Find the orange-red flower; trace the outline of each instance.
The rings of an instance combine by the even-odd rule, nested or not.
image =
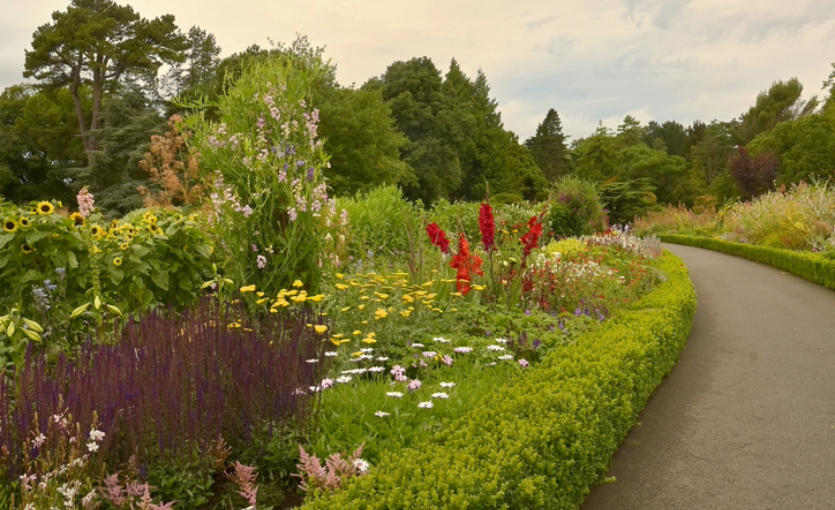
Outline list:
[[[525,256],[531,255],[530,253],[538,244],[539,239],[543,232],[543,229],[538,217],[534,216],[528,222],[528,232],[520,238],[520,241],[523,245],[523,251]]]
[[[465,295],[471,290],[470,283],[471,283],[473,274],[483,275],[481,268],[482,260],[477,256],[473,256],[470,252],[469,245],[463,232],[459,236],[458,242],[459,246],[458,254],[454,255],[450,267],[457,269],[457,291]]]

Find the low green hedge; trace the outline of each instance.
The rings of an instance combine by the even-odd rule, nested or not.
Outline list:
[[[835,261],[819,253],[803,252],[732,242],[719,239],[679,235],[658,235],[663,242],[704,248],[744,258],[772,266],[826,287],[835,290]]]
[[[678,258],[666,252],[658,267],[667,279],[658,288],[573,345],[553,351],[540,364],[506,386],[496,389],[483,405],[475,408],[424,444],[387,454],[367,476],[357,479],[341,492],[309,501],[303,510],[347,509],[577,509],[593,485],[605,475],[613,455],[657,386],[673,367],[688,336],[696,307],[695,293],[686,269]]]

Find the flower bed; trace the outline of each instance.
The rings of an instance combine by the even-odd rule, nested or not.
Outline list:
[[[656,387],[673,366],[688,335],[695,310],[695,294],[686,269],[676,257],[667,254],[658,267],[666,276],[667,282],[573,344],[552,350],[539,366],[487,394],[482,401],[439,433],[409,448],[385,453],[376,468],[333,496],[315,498],[303,507],[309,510],[336,508],[380,509],[419,508],[576,508],[596,481],[605,473],[611,457]]]

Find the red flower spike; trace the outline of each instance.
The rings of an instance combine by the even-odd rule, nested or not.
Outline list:
[[[471,255],[469,248],[469,244],[466,239],[464,233],[459,234],[459,249],[458,254],[454,255],[450,267],[457,269],[457,275],[456,279],[458,291],[465,295],[469,293],[471,289],[470,284],[473,274],[483,275],[481,268],[482,261],[480,257]]]
[[[426,227],[426,231],[430,238],[432,244],[439,247],[443,253],[449,253],[449,246],[450,242],[446,236],[445,232],[439,228],[437,224],[433,222]]]
[[[491,252],[495,244],[495,224],[491,206],[487,203],[483,203],[480,208],[479,217],[479,227],[482,237],[482,241],[485,251]]]
[[[543,232],[542,224],[538,222],[538,217],[534,216],[528,222],[529,231],[525,235],[520,238],[520,242],[524,245],[523,250],[525,256],[531,255],[530,253],[538,244],[539,239]]]

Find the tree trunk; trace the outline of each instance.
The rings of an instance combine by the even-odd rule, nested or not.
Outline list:
[[[71,94],[76,115],[78,122],[83,145],[88,158],[88,164],[92,165],[93,156],[92,155],[92,150],[90,145],[89,132],[86,126],[83,109],[79,93],[80,81],[80,69],[73,69],[72,74],[72,81],[69,88]]]

